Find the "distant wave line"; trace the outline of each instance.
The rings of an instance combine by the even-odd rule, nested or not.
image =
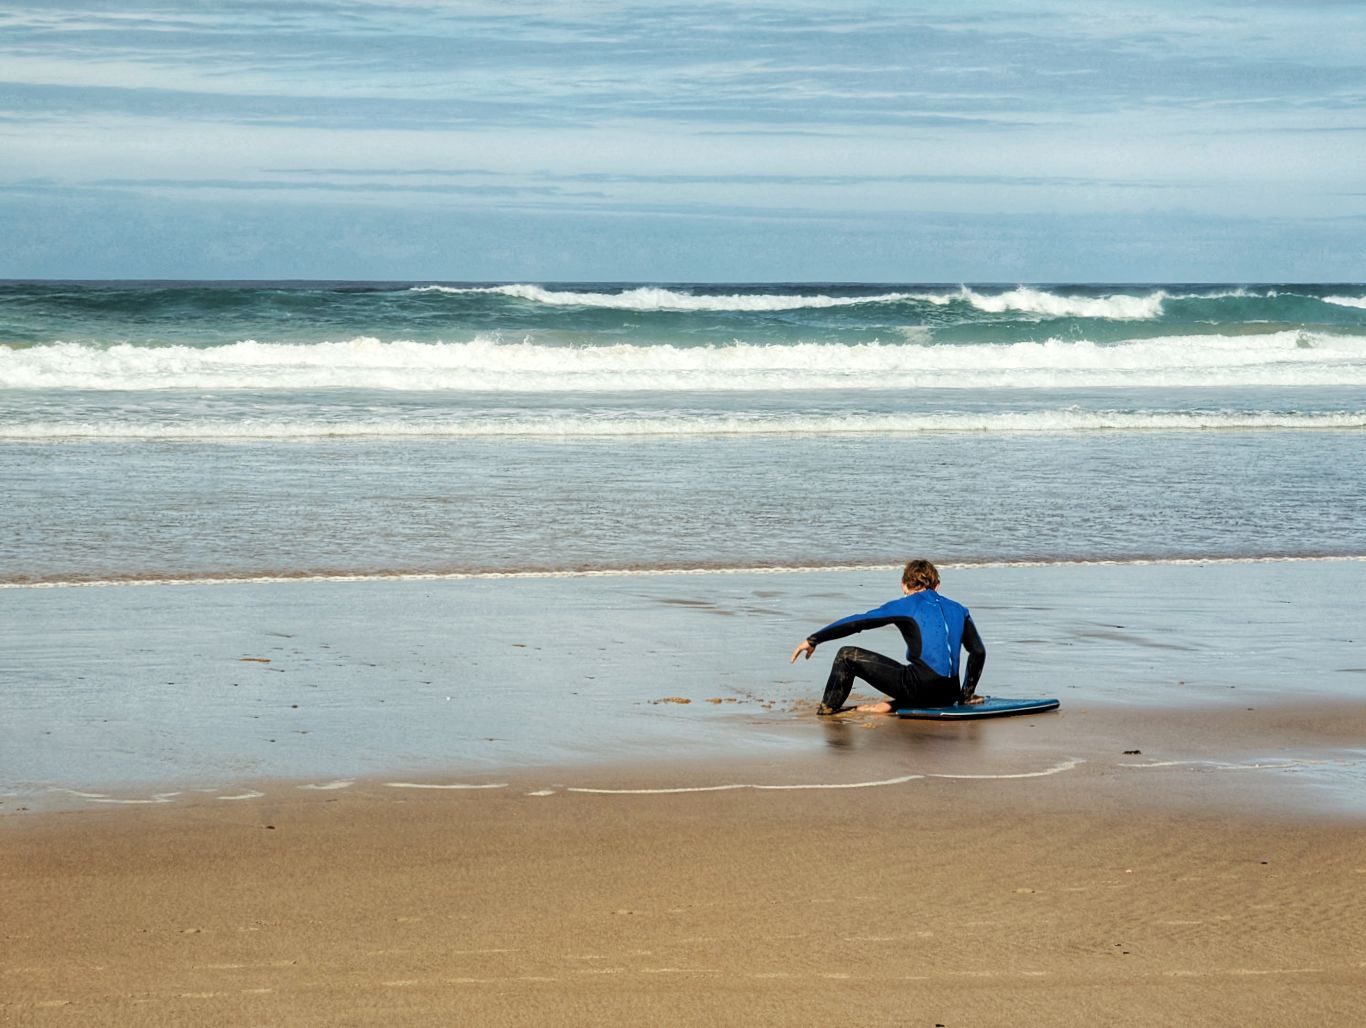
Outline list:
[[[487,287],[414,286],[410,291],[417,293],[440,293],[456,295],[497,295],[554,306],[578,306],[640,311],[715,311],[754,312],[841,307],[894,302],[919,298],[920,293],[896,292],[874,295],[839,297],[823,295],[777,294],[723,294],[682,292],[661,287],[643,286],[612,293],[553,290],[530,284],[511,284]]]
[[[553,290],[528,283],[484,287],[414,286],[412,292],[497,295],[552,306],[578,306],[640,311],[778,312],[783,311],[916,302],[940,306],[958,302],[990,314],[1010,311],[1054,317],[1086,317],[1116,320],[1146,320],[1162,316],[1164,300],[1170,295],[1161,289],[1142,296],[1119,293],[1098,297],[1057,294],[1025,285],[993,295],[965,286],[950,292],[903,291],[857,296],[782,293],[772,294],[685,292],[661,287],[645,286],[611,292]]]
[[[0,589],[100,588],[142,586],[208,586],[305,583],[474,581],[478,580],[530,580],[727,575],[763,575],[826,572],[878,572],[900,570],[901,563],[832,563],[804,565],[786,565],[642,567],[536,570],[339,573],[312,573],[230,576],[218,575],[167,577],[117,577],[97,579],[57,579],[34,581],[0,581]],[[937,561],[939,568],[962,570],[1088,567],[1183,566],[1302,563],[1366,562],[1366,553],[1299,555],[1256,554],[1239,556],[1040,559],[1026,560]]]
[[[1366,299],[1242,287],[1176,292],[1162,287],[1143,294],[1117,292],[1096,296],[1054,291],[1036,286],[1022,285],[996,292],[961,285],[955,290],[930,291],[923,288],[859,295],[788,292],[762,293],[723,293],[715,286],[684,290],[657,286],[639,286],[613,291],[551,289],[533,284],[519,283],[490,286],[450,286],[434,284],[409,287],[409,292],[460,295],[492,295],[555,307],[588,307],[643,312],[687,312],[691,311],[753,313],[911,303],[945,306],[960,303],[984,313],[1016,313],[1051,318],[1071,317],[1123,321],[1158,319],[1165,314],[1165,302],[1234,299],[1274,300],[1286,295],[1351,307],[1366,307]]]
[[[244,443],[269,441],[522,438],[575,439],[652,437],[969,434],[1066,434],[1114,431],[1337,431],[1366,429],[1366,410],[1317,412],[1230,411],[1166,411],[1144,412],[1047,410],[974,414],[961,413],[895,414],[857,413],[790,415],[680,414],[672,416],[637,416],[454,417],[441,421],[389,419],[368,420],[303,420],[207,419],[164,423],[129,421],[32,421],[0,425],[0,441],[51,443],[75,442],[160,441]]]

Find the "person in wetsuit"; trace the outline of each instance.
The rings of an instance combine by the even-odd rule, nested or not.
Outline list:
[[[857,677],[890,697],[890,702],[861,705],[859,711],[885,714],[904,707],[942,707],[983,702],[974,694],[985,663],[986,649],[966,607],[937,593],[940,581],[936,566],[928,560],[913,560],[904,565],[901,596],[873,610],[839,619],[807,637],[793,652],[790,663],[803,653],[808,661],[819,644],[873,628],[894,624],[906,640],[908,665],[860,647],[843,646],[833,661],[818,715],[839,714]],[[964,680],[959,682],[959,648],[969,653]]]

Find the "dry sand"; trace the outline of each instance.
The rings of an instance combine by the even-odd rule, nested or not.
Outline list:
[[[394,789],[376,781],[327,792],[281,784],[255,799],[11,816],[0,822],[3,928],[0,1020],[13,1025],[888,1024],[1281,1024],[1366,1024],[1366,828],[1360,820],[1257,814],[1248,775],[1204,776],[1161,797],[1144,774],[1119,775],[1095,761],[1065,769],[1029,758],[1038,770],[995,780],[928,778],[864,789],[752,789],[631,795],[569,791],[544,773],[491,790]],[[574,772],[580,788],[652,788],[829,778],[829,765],[643,768]]]

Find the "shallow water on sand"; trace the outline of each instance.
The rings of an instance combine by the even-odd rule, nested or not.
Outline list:
[[[507,769],[600,764],[607,761],[818,759],[833,781],[909,772],[992,775],[1030,772],[1103,749],[1113,760],[1129,748],[1197,770],[1273,763],[1333,796],[1363,792],[1363,752],[1333,733],[1242,731],[1258,708],[1359,703],[1366,678],[1345,598],[1362,594],[1366,562],[1316,562],[958,569],[946,574],[945,591],[971,606],[990,648],[983,694],[1060,696],[1061,714],[950,728],[884,719],[833,725],[811,716],[833,648],[795,667],[786,658],[804,634],[838,616],[878,605],[895,591],[895,571],[398,582],[329,582],[0,590],[0,619],[7,627],[7,716],[0,732],[0,811],[96,800],[149,798],[170,791],[202,789],[231,794],[260,779],[295,779],[321,784],[375,775],[466,776],[478,784]],[[1174,710],[1227,713],[1229,731],[1155,741],[1143,721]],[[1151,711],[1135,722],[1133,742],[1087,723],[1088,712]],[[896,654],[898,637],[889,628],[860,637],[859,644]]]
[[[329,441],[239,445],[122,442],[61,445],[0,444],[0,479],[5,480],[8,528],[0,547],[0,582],[165,578],[892,563],[912,551],[946,561],[1360,554],[1366,534],[1366,447],[1359,432],[1279,432],[1245,433],[1155,432],[1050,437],[978,435],[718,438],[550,441]]]

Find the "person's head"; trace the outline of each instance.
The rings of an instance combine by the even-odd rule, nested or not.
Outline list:
[[[909,593],[925,589],[937,589],[940,583],[939,575],[934,564],[928,560],[918,559],[907,562],[903,570],[902,583],[904,591]]]

